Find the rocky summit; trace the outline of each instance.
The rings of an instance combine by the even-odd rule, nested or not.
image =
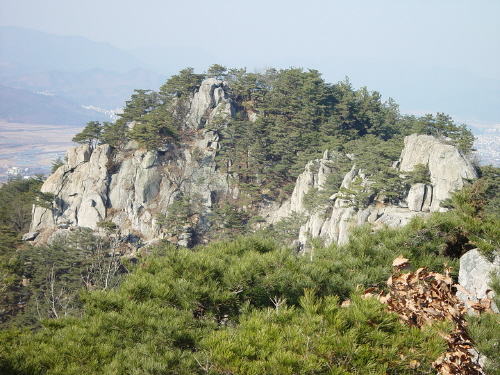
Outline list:
[[[228,69],[215,63],[202,75],[189,68],[181,70],[156,91],[136,89],[114,123],[91,121],[71,140],[79,145],[68,150],[65,159],[54,161],[51,177],[10,181],[1,188],[2,298],[0,321],[17,329],[5,331],[0,373],[33,373],[43,368],[52,373],[118,373],[167,371],[181,373],[347,373],[484,373],[500,368],[498,349],[493,344],[498,335],[498,312],[500,228],[500,169],[471,163],[474,137],[465,125],[457,125],[444,112],[420,117],[401,114],[396,103],[364,88],[355,91],[347,79],[336,84],[325,83],[318,71],[295,68],[248,73],[245,69]]]
[[[210,229],[209,219],[214,200],[238,199],[239,186],[217,167],[216,155],[221,146],[219,128],[235,114],[235,108],[229,96],[227,83],[212,78],[204,81],[186,104],[186,129],[190,136],[176,144],[168,144],[153,150],[142,149],[133,141],[118,149],[105,143],[94,148],[86,144],[69,149],[63,165],[44,182],[42,192],[55,194],[55,199],[52,208],[35,207],[30,231],[43,233],[35,241],[48,241],[56,232],[60,235],[74,227],[85,227],[96,229],[99,222],[106,221],[116,223],[123,237],[139,237],[145,242],[165,238],[184,246],[189,246],[200,241]],[[353,159],[351,169],[343,178],[340,191],[331,196],[327,205],[314,212],[308,212],[303,203],[304,196],[314,188],[321,191],[327,178],[334,170],[331,166],[338,154],[325,151],[323,158],[308,162],[303,173],[299,175],[290,198],[279,203],[259,204],[259,214],[271,225],[295,213],[306,213],[307,221],[301,226],[298,240],[302,248],[310,238],[320,237],[326,244],[334,242],[344,243],[348,240],[350,231],[354,226],[369,223],[374,227],[406,225],[413,216],[425,216],[432,212],[444,210],[439,204],[453,192],[462,188],[466,180],[478,178],[474,166],[456,147],[432,136],[414,134],[406,137],[399,161],[393,167],[402,175],[412,172],[417,165],[424,165],[428,170],[430,179],[429,183],[415,183],[409,189],[406,196],[400,197],[397,204],[387,202],[382,195],[374,195],[366,207],[357,206],[345,191],[353,191],[353,185],[368,186],[370,182]],[[168,213],[179,193],[198,197],[200,206],[194,219],[175,230],[164,231],[158,223],[158,215]]]

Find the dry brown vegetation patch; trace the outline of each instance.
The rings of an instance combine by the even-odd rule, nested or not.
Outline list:
[[[380,292],[377,297],[382,303],[386,304],[389,310],[398,313],[401,319],[407,324],[418,327],[438,321],[447,320],[453,322],[453,331],[449,334],[440,335],[448,343],[448,350],[431,364],[443,375],[460,374],[485,374],[477,360],[477,353],[474,348],[474,344],[467,331],[467,323],[465,319],[468,310],[464,303],[456,296],[456,290],[468,293],[462,286],[454,283],[450,273],[451,269],[445,266],[444,274],[429,271],[425,268],[420,268],[413,272],[406,272],[410,267],[407,259],[401,256],[393,261],[394,270],[393,275],[388,279],[387,284],[389,290],[387,294]],[[487,312],[492,312],[490,298],[476,302],[469,302],[469,307],[478,313]],[[371,288],[365,291],[365,296],[370,297],[375,289]]]

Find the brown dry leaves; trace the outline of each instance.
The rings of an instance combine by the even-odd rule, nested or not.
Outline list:
[[[474,357],[470,350],[473,349],[473,343],[467,332],[465,316],[467,309],[461,300],[456,297],[453,288],[469,294],[460,284],[454,284],[450,275],[450,268],[445,268],[444,274],[429,271],[425,268],[420,268],[414,272],[401,272],[409,267],[408,259],[400,256],[393,261],[394,270],[393,274],[387,281],[389,292],[384,296],[382,291],[378,295],[378,299],[388,306],[389,310],[397,312],[402,320],[408,324],[419,327],[440,320],[449,320],[453,322],[455,327],[450,335],[441,335],[448,344],[448,350],[439,357],[433,364],[440,374],[483,374],[481,367],[474,361]],[[479,313],[491,310],[491,300],[486,300],[475,303],[469,301],[469,307]],[[372,297],[373,287],[365,291],[365,297]]]

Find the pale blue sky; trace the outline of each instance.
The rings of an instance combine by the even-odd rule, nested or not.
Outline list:
[[[263,68],[271,66],[280,68],[293,66],[319,69],[329,83],[349,75],[355,85],[366,85],[391,96],[402,96],[405,107],[404,93],[390,90],[397,82],[382,88],[369,86],[383,80],[377,76],[377,66],[404,66],[407,73],[410,65],[418,69],[452,70],[461,74],[482,78],[500,80],[500,0],[421,0],[417,1],[361,0],[221,0],[215,1],[191,0],[0,0],[0,25],[18,26],[63,35],[81,35],[95,41],[104,41],[125,49],[148,45],[168,47],[197,47],[217,57],[215,62],[231,67]],[[207,65],[199,67],[195,60],[190,65],[202,71]]]
[[[195,0],[0,0],[0,24],[18,26],[64,35],[81,35],[96,41],[105,41],[122,48],[146,45],[179,46],[197,46],[216,52],[223,58],[245,65],[245,58],[264,66],[280,59],[306,58],[311,61],[322,59],[368,59],[377,62],[405,61],[435,66],[461,68],[480,75],[500,78],[500,1],[462,0],[403,1],[365,0],[286,0],[221,0],[215,1]]]

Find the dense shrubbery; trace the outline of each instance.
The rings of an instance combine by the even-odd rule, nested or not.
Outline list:
[[[113,241],[103,236],[94,234],[92,230],[85,228],[81,228],[49,245],[41,246],[24,245],[18,252],[14,246],[9,250],[10,262],[5,264],[12,266],[11,282],[3,289],[2,308],[1,313],[3,328],[12,327],[40,327],[41,319],[81,315],[82,302],[79,295],[80,290],[94,290],[111,288],[116,286],[126,270],[117,255],[113,253]]]
[[[0,331],[0,372],[7,374],[122,374],[129,373],[152,374],[432,374],[431,363],[445,350],[446,344],[438,334],[452,329],[446,322],[419,330],[403,324],[376,300],[360,298],[365,287],[383,288],[392,271],[391,261],[400,255],[410,258],[414,267],[427,267],[432,271],[442,271],[445,262],[458,272],[458,257],[473,247],[479,247],[489,256],[500,247],[499,168],[482,167],[483,179],[455,194],[447,204],[453,211],[433,214],[427,221],[416,218],[403,228],[385,228],[374,232],[367,226],[354,229],[348,244],[325,247],[316,242],[304,255],[283,245],[296,237],[303,217],[293,216],[269,228],[257,230],[260,220],[249,208],[263,197],[278,199],[289,196],[294,180],[307,161],[321,155],[326,148],[335,156],[330,159],[333,170],[322,191],[313,189],[303,200],[311,213],[339,189],[341,177],[351,165],[347,152],[372,180],[371,192],[359,192],[356,204],[363,205],[371,193],[382,193],[391,200],[414,182],[428,183],[428,173],[423,166],[403,180],[388,167],[400,154],[404,135],[415,133],[436,135],[468,152],[472,146],[471,133],[444,114],[423,117],[401,116],[392,99],[382,103],[380,93],[353,89],[347,79],[334,85],[325,83],[317,71],[297,69],[273,70],[257,73],[215,65],[201,76],[189,68],[170,78],[158,92],[137,89],[116,123],[91,123],[74,140],[93,146],[105,142],[117,146],[131,138],[152,149],[166,142],[183,142],[183,106],[205,77],[224,78],[230,85],[231,95],[240,112],[227,126],[215,127],[223,144],[217,155],[218,166],[231,174],[241,193],[240,200],[215,200],[210,223],[216,230],[209,236],[219,241],[192,249],[178,248],[163,242],[140,256],[136,265],[121,266],[113,254],[115,244],[84,229],[58,243],[38,248],[28,246],[16,252],[20,232],[26,231],[31,204],[38,196],[38,204],[50,205],[51,196],[36,195],[42,180],[10,182],[0,188],[0,240],[3,302],[11,306],[19,300],[22,314],[3,309],[3,318],[12,318],[3,328],[26,326]],[[498,315],[471,319],[471,331],[481,350],[492,358],[492,373],[498,370]],[[157,218],[166,231],[186,225],[197,210],[195,197],[179,195],[170,213]],[[113,223],[101,222],[101,231],[115,231]],[[132,273],[121,279],[119,270]],[[351,305],[342,308],[340,303],[349,300]],[[256,121],[249,121],[252,113],[258,114]],[[256,232],[244,238],[239,234]]]
[[[116,289],[81,293],[85,314],[80,318],[43,319],[44,328],[37,333],[8,331],[2,333],[1,370],[5,374],[38,373],[128,373],[132,372],[185,374],[264,373],[276,374],[311,373],[366,373],[423,374],[432,371],[430,363],[444,350],[445,345],[435,330],[447,330],[448,326],[430,327],[422,331],[403,325],[375,300],[362,300],[356,291],[368,287],[383,287],[392,272],[391,261],[400,254],[411,259],[414,267],[427,266],[430,270],[441,271],[445,262],[457,271],[457,255],[467,248],[467,243],[456,242],[458,228],[472,238],[481,236],[484,241],[499,240],[498,233],[483,229],[482,223],[499,223],[497,219],[482,214],[472,221],[466,216],[481,192],[476,184],[463,191],[468,199],[456,194],[453,200],[455,212],[434,214],[429,220],[414,219],[407,227],[395,229],[388,228],[373,232],[367,227],[357,228],[346,245],[323,247],[318,245],[305,256],[283,247],[264,234],[214,243],[191,250],[160,243]],[[488,353],[495,353],[494,336],[490,337],[499,324],[495,317],[472,320],[472,332]],[[348,298],[352,300],[349,307],[340,308],[340,303]]]
[[[43,204],[48,203],[39,199],[49,197],[40,193],[39,190],[43,182],[42,175],[36,178],[30,179],[15,178],[0,186],[0,290],[2,297],[0,301],[0,321],[3,322],[18,312],[19,292],[18,284],[22,275],[22,271],[23,265],[16,250],[21,243],[21,236],[29,230],[29,226],[31,219],[32,206],[34,203]]]
[[[273,231],[264,231],[251,237],[235,238],[192,249],[178,248],[162,242],[130,269],[132,273],[115,289],[78,291],[79,273],[70,273],[67,268],[81,269],[77,265],[89,258],[83,254],[96,248],[95,239],[78,236],[65,244],[57,256],[53,256],[56,248],[25,251],[26,256],[38,254],[30,265],[40,264],[31,276],[39,289],[39,301],[48,291],[43,284],[43,269],[57,273],[67,294],[73,293],[84,310],[75,309],[76,316],[66,316],[59,305],[59,319],[49,313],[41,322],[43,327],[36,332],[9,330],[1,332],[0,372],[7,374],[135,373],[210,374],[242,373],[309,374],[363,373],[386,374],[424,374],[432,371],[431,364],[447,346],[435,332],[452,329],[445,324],[418,330],[402,324],[377,301],[360,299],[360,291],[368,287],[383,288],[392,271],[391,261],[400,254],[411,259],[414,267],[425,266],[434,271],[442,271],[444,262],[457,271],[457,257],[471,245],[470,241],[499,242],[498,219],[482,212],[480,204],[485,193],[480,182],[453,196],[454,211],[434,214],[426,221],[416,218],[406,228],[387,228],[374,232],[367,227],[357,228],[346,245],[316,246],[303,256],[269,238]],[[471,331],[481,348],[490,355],[496,355],[495,336],[499,321],[493,316],[471,320]],[[36,318],[36,303],[24,312],[23,323],[29,323],[27,313]],[[351,300],[350,307],[340,307],[341,301]],[[50,304],[40,308],[50,313]]]
[[[312,257],[302,257],[278,246],[274,241],[256,238],[242,238],[232,242],[219,242],[192,250],[174,248],[168,245],[159,245],[116,290],[87,292],[83,294],[85,313],[81,318],[64,318],[43,321],[44,329],[36,333],[10,331],[2,333],[3,349],[0,359],[2,373],[118,373],[204,373],[203,366],[210,366],[210,373],[348,373],[391,373],[423,373],[430,368],[425,358],[435,358],[443,348],[443,343],[429,330],[420,332],[399,323],[396,317],[384,311],[378,302],[361,300],[355,291],[358,285],[381,285],[391,272],[390,261],[398,251],[394,243],[373,248],[369,233],[359,234],[362,244],[352,243],[344,249],[335,247],[316,249]],[[350,295],[354,298],[350,308],[339,308],[339,303]],[[413,372],[410,365],[414,361],[422,362],[421,372]],[[393,234],[382,235],[386,243]]]

